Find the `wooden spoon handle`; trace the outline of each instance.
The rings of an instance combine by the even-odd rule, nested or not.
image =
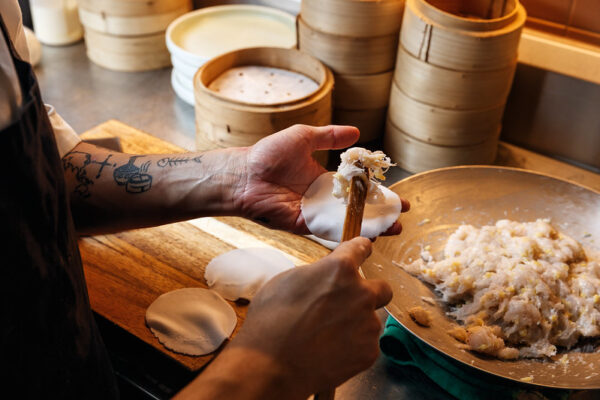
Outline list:
[[[342,242],[350,240],[360,235],[368,186],[365,176],[355,176],[352,177],[348,202],[342,234]]]
[[[342,242],[350,240],[360,235],[364,210],[368,187],[368,182],[366,176],[356,176],[352,177],[348,202],[342,234]],[[333,400],[335,396],[335,388],[314,394],[314,400]]]

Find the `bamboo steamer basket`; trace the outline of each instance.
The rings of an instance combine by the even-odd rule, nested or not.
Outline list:
[[[458,109],[470,109],[494,107],[505,103],[511,87],[516,65],[512,65],[501,69],[485,71],[458,71],[438,67],[418,59],[407,52],[400,46],[398,54],[394,79],[405,94],[421,102],[445,108]],[[336,78],[336,88],[339,83]]]
[[[105,2],[101,2],[91,10],[82,5],[79,9],[80,21],[84,27],[100,32],[120,36],[136,36],[152,34],[164,32],[170,23],[178,17],[184,14],[192,9],[190,1],[175,1],[171,5],[169,1],[155,2],[147,2],[147,13],[140,13],[144,8],[141,1],[115,1],[106,2],[112,5],[112,3],[133,4],[137,5],[131,10],[131,14],[123,13],[124,7],[117,7],[117,12],[113,13],[112,9],[99,6]],[[91,0],[88,0],[86,3],[97,4]],[[164,9],[164,12],[155,12]],[[172,8],[176,4],[177,8]]]
[[[486,70],[496,70],[516,65],[518,45],[522,28],[526,18],[525,10],[518,0],[407,0],[400,37],[401,45],[413,56],[428,63],[441,67],[463,71]]]
[[[197,148],[201,149],[236,146],[249,146],[266,136],[295,124],[320,125],[327,125],[331,123],[331,112],[333,77],[332,72],[318,60],[306,53],[293,49],[266,47],[259,47],[233,51],[212,59],[203,65],[194,76],[194,86]],[[267,105],[260,105],[241,102],[224,97],[208,88],[211,82],[224,72],[235,66],[252,65],[274,67],[294,71],[307,76],[316,81],[320,87],[312,94],[294,101]]]
[[[464,110],[442,108],[419,102],[408,96],[394,83],[392,87],[388,114],[391,121],[401,130],[422,141],[440,145],[453,146],[468,145],[480,143],[496,133],[501,121],[504,109],[504,103],[489,108]]]
[[[382,108],[359,110],[349,110],[334,108],[333,113],[333,123],[340,125],[349,125],[357,127],[360,132],[358,143],[364,143],[379,139],[383,135],[384,129],[387,107]]]
[[[325,33],[311,27],[299,16],[297,20],[298,38],[299,49],[308,53],[319,59],[336,73],[353,75],[364,74],[376,74],[388,71],[394,68],[396,54],[398,43],[398,34],[367,37],[352,37]]]
[[[467,146],[442,146],[421,141],[404,132],[388,120],[386,124],[386,130],[384,138],[384,150],[401,168],[413,173],[417,173],[433,169],[458,165],[490,164],[494,162],[497,153],[498,139],[500,132],[500,126],[494,134],[481,143]]]
[[[181,8],[190,7],[190,0],[97,0],[77,0],[78,8],[97,14],[104,14],[112,16],[128,17],[132,17],[152,15],[163,14],[175,11]]]
[[[109,69],[121,71],[140,71],[156,69],[166,67],[170,65],[170,58],[164,38],[164,33],[150,35],[127,37],[121,37],[109,35],[101,32],[97,32],[91,29],[85,29],[85,38],[88,57],[95,63]]]
[[[390,89],[393,77],[393,71],[388,71],[379,74],[359,75],[334,74],[335,84],[333,94],[333,99],[334,107],[349,110],[360,110],[382,108],[386,107],[389,101]]]
[[[319,31],[330,34],[352,37],[370,37],[397,34],[400,29],[404,4],[404,0],[381,0],[377,1],[361,0],[303,0],[301,6],[302,19],[310,26]]]

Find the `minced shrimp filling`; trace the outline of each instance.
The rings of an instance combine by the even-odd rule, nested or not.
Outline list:
[[[519,357],[540,357],[556,355],[558,346],[569,349],[582,337],[600,336],[600,263],[588,260],[581,245],[573,239],[557,232],[548,221],[539,219],[534,222],[521,223],[508,220],[499,220],[495,225],[479,228],[469,225],[461,225],[449,238],[443,251],[443,259],[435,262],[429,251],[422,251],[422,259],[402,267],[412,274],[435,286],[443,300],[454,308],[449,314],[465,325],[470,334],[476,326],[495,328],[485,331],[489,342],[479,343],[470,349],[502,357],[502,348],[517,348]]]
[[[390,167],[395,165],[387,155],[380,150],[372,152],[366,149],[359,147],[353,147],[342,153],[340,157],[341,161],[337,171],[334,175],[334,182],[333,195],[338,198],[343,198],[347,202],[350,190],[350,184],[353,176],[365,175],[365,167],[369,172],[369,187],[367,193],[367,202],[377,202],[383,200],[383,196],[380,187],[379,182],[385,180],[385,174]]]

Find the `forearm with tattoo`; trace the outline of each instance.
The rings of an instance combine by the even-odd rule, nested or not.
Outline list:
[[[243,156],[243,149],[234,149],[216,153],[160,155],[133,155],[109,151],[86,143],[81,143],[63,157],[62,161],[72,205],[76,226],[84,232],[101,232],[154,225],[206,215],[236,215],[236,210],[231,194],[240,184],[240,174],[237,168],[239,158]]]

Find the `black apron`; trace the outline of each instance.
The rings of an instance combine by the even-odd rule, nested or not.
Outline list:
[[[118,397],[115,377],[91,311],[74,226],[70,212],[63,170],[52,130],[31,65],[19,59],[0,15],[0,23],[4,37],[11,51],[23,95],[23,103],[17,120],[0,133],[0,289],[1,315],[0,354],[2,391],[18,392],[18,398],[38,399],[45,398],[68,399],[113,399]]]

